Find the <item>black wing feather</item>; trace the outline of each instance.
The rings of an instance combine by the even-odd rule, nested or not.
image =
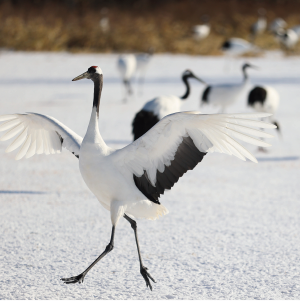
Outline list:
[[[189,137],[184,137],[175,154],[174,158],[171,162],[170,166],[165,166],[165,169],[162,173],[157,170],[156,179],[156,186],[152,185],[145,170],[144,173],[141,177],[133,176],[135,184],[140,191],[151,201],[155,203],[160,204],[159,199],[160,195],[163,194],[166,189],[171,189],[181,176],[189,170],[191,170],[200,162],[201,162],[206,153],[199,151],[195,145],[192,139],[188,136]]]

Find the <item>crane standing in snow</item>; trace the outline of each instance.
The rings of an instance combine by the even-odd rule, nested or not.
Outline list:
[[[226,55],[231,56],[235,56],[242,55],[249,52],[254,52],[258,51],[258,48],[244,39],[238,38],[233,37],[225,41],[222,45],[221,49]]]
[[[242,66],[243,77],[243,81],[241,83],[229,84],[220,84],[207,86],[207,88],[203,91],[201,99],[202,102],[201,105],[205,104],[209,104],[221,107],[221,112],[224,112],[227,107],[235,103],[241,95],[242,93],[246,91],[248,83],[248,77],[246,69],[251,67],[254,68],[256,67],[247,63]]]
[[[260,112],[269,113],[273,115],[269,117],[269,121],[275,125],[278,132],[279,133],[280,133],[280,129],[279,122],[274,119],[274,115],[278,109],[279,104],[280,100],[280,97],[278,93],[273,87],[267,86],[256,86],[249,92],[248,96],[248,100],[247,103],[249,107],[251,107],[258,112]],[[260,152],[261,151],[265,151],[264,148],[259,147]]]
[[[188,81],[191,77],[205,84],[201,79],[193,74],[191,70],[186,70],[182,75],[182,80],[186,87],[186,91],[184,95],[180,97],[174,95],[164,96],[160,96],[153,99],[147,102],[140,111],[136,114],[132,123],[132,132],[134,136],[134,141],[140,137],[144,134],[151,128],[161,119],[165,116],[173,113],[181,111],[181,106],[183,101],[187,99],[190,94],[190,86]]]
[[[16,159],[28,158],[36,154],[53,154],[61,152],[62,146],[71,151],[79,160],[80,172],[86,184],[105,208],[110,211],[112,226],[110,242],[98,258],[83,272],[77,276],[60,279],[68,284],[82,282],[90,269],[114,248],[114,236],[118,221],[123,217],[131,224],[135,237],[140,265],[140,271],[148,287],[152,289],[151,281],[156,282],[143,264],[137,234],[137,224],[132,218],[156,219],[168,213],[167,209],[160,203],[159,198],[164,191],[171,188],[186,171],[194,168],[204,157],[209,152],[218,152],[234,155],[243,160],[247,158],[252,161],[257,162],[254,156],[235,140],[236,138],[249,143],[265,147],[270,145],[265,142],[253,137],[273,137],[252,127],[269,128],[274,128],[274,125],[254,120],[253,118],[270,116],[264,113],[247,114],[202,115],[197,112],[176,113],[165,117],[144,135],[134,142],[123,148],[118,150],[113,149],[106,145],[100,134],[98,124],[100,101],[103,84],[103,74],[100,68],[92,65],[87,71],[72,80],[77,81],[85,78],[93,80],[94,85],[94,93],[92,111],[87,131],[83,139],[62,123],[52,117],[35,113],[6,115],[0,116],[0,121],[4,121],[0,126],[1,131],[7,131],[0,140],[4,141],[18,135],[6,150],[11,151],[21,146]]]
[[[131,85],[131,81],[134,74],[135,73],[137,64],[135,55],[131,54],[123,54],[121,55],[120,55],[117,62],[117,66],[120,73],[127,92],[124,101],[126,101],[127,97],[128,96],[132,95],[133,91]]]
[[[250,30],[252,44],[255,40],[258,35],[263,33],[265,30],[267,26],[267,21],[265,16],[266,12],[265,9],[262,8],[258,10],[259,17],[257,21],[253,24],[252,23]]]

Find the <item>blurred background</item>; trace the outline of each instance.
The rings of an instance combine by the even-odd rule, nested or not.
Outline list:
[[[267,21],[267,25],[255,38],[255,44],[261,49],[271,50],[281,47],[279,41],[273,38],[280,35],[275,30],[271,32],[269,27],[274,20],[281,18],[284,23],[279,26],[281,30],[291,29],[300,23],[300,0],[267,0],[263,1],[243,0],[204,0],[200,1],[194,0],[64,0],[1,0],[0,5],[0,47],[15,50],[91,52],[104,52],[147,51],[151,46],[159,53],[164,52],[209,55],[221,55],[220,47],[225,40],[231,37],[238,37],[252,42],[251,33],[251,27],[261,17]],[[197,30],[195,26],[204,24],[209,25],[209,34],[204,38],[197,36]],[[292,47],[282,47],[286,50],[300,51],[300,46],[293,42]],[[280,32],[282,39],[286,31]]]

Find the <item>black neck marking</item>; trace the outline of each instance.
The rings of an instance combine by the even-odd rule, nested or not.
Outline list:
[[[244,65],[242,69],[244,77],[244,81],[246,81],[248,79],[248,75],[246,71],[246,70],[248,66],[246,64],[245,67]]]
[[[179,98],[186,100],[190,93],[190,86],[188,80],[189,77],[191,77],[187,75],[183,75],[182,78],[183,81],[186,87],[186,91],[184,95],[181,97]]]
[[[100,102],[101,95],[103,84],[103,75],[101,74],[95,74],[95,75],[92,79],[94,83],[94,92],[93,107],[96,107],[97,112],[97,116],[99,116],[99,112]]]

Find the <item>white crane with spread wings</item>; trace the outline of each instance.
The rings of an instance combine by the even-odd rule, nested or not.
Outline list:
[[[66,283],[81,283],[90,269],[109,252],[113,250],[115,229],[120,218],[124,217],[131,225],[134,231],[140,264],[140,271],[148,287],[152,290],[151,280],[155,282],[143,264],[137,234],[137,222],[132,218],[143,218],[153,220],[168,213],[167,208],[162,205],[159,200],[160,195],[167,189],[171,189],[184,173],[194,168],[204,157],[208,153],[219,152],[235,156],[243,160],[247,158],[253,162],[257,162],[253,155],[240,144],[237,139],[259,146],[267,147],[271,145],[254,137],[268,138],[273,136],[253,128],[272,128],[276,126],[252,119],[270,116],[266,113],[248,114],[225,114],[205,115],[198,112],[183,112],[166,116],[141,137],[124,148],[116,150],[106,145],[99,131],[98,123],[100,100],[103,83],[103,75],[101,69],[96,66],[91,66],[88,71],[73,79],[74,81],[86,78],[94,81],[94,91],[93,106],[90,121],[85,135],[83,139],[59,121],[51,117],[35,113],[4,115],[0,117],[0,131],[7,131],[0,139],[6,140],[18,135],[16,139],[9,145],[6,151],[8,152],[20,147],[16,159],[28,158],[36,154],[53,154],[61,152],[63,146],[79,158],[79,165],[81,174],[86,184],[105,208],[110,211],[112,225],[111,240],[103,252],[87,269],[77,276],[60,279]]]

